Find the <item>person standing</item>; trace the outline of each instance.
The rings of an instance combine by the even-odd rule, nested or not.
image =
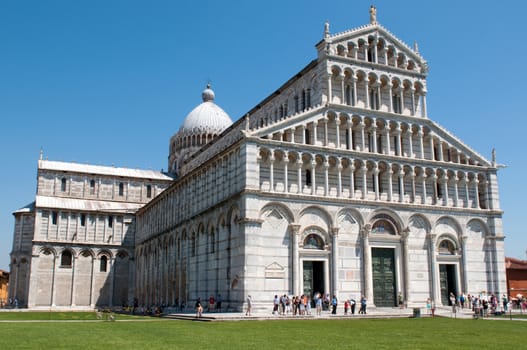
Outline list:
[[[198,298],[195,305],[196,313],[196,317],[199,318],[202,316],[203,308],[201,303],[201,299],[199,298]]]
[[[213,312],[214,310],[215,304],[215,300],[213,295],[210,295],[209,299],[208,312]]]
[[[221,312],[222,303],[222,299],[221,294],[218,294],[216,300],[216,312]]]
[[[247,310],[245,315],[247,316],[251,316],[252,306],[252,300],[251,295],[248,295],[247,298]]]
[[[320,294],[318,294],[315,296],[316,314],[317,316],[321,316],[322,306],[322,298]]]
[[[359,311],[359,314],[366,314],[367,300],[365,296],[363,294],[361,297],[360,303],[361,301],[361,307]]]
[[[332,308],[332,314],[336,314],[337,305],[338,303],[337,299],[335,295],[334,294],[331,302]]]

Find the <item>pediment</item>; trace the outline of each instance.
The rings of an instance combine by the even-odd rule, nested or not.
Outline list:
[[[317,45],[318,50],[324,50],[331,56],[340,56],[346,58],[361,60],[366,60],[362,52],[364,45],[369,46],[374,41],[379,50],[378,56],[378,60],[383,60],[383,50],[386,50],[386,56],[393,61],[395,58],[394,67],[400,67],[407,68],[410,62],[412,62],[412,70],[426,74],[428,70],[428,66],[426,60],[420,55],[416,45],[413,49],[382,26],[379,24],[370,24],[354,29],[328,36]],[[402,61],[397,63],[398,58]]]

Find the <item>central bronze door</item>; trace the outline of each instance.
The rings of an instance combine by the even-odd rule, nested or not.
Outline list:
[[[303,261],[303,293],[308,296],[312,297],[316,292],[321,294],[325,293],[324,288],[324,266],[322,261]]]
[[[373,284],[374,304],[377,306],[391,307],[396,305],[395,274],[395,266],[394,249],[388,248],[372,248],[372,274]]]

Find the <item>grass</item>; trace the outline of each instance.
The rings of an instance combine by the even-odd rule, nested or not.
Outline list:
[[[95,312],[52,312],[43,311],[39,312],[0,312],[0,321],[44,321],[48,320],[59,321],[94,321],[99,319]],[[128,319],[143,319],[143,317],[124,314],[117,314],[116,317],[121,320]],[[101,318],[106,318],[110,313],[101,313]]]
[[[0,322],[0,334],[17,336],[0,336],[0,349],[67,349],[78,347],[85,349],[117,348],[136,349],[275,349],[370,349],[443,349],[447,348],[468,349],[485,349],[518,348],[522,346],[527,328],[527,323],[520,321],[469,320],[436,318],[400,319],[308,320],[254,321],[222,322],[201,322],[179,321],[149,318],[135,322],[126,322],[117,315],[117,322]]]

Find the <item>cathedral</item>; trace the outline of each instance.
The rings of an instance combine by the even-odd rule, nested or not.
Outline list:
[[[411,48],[377,22],[375,7],[370,8],[370,23],[348,31],[332,34],[326,22],[321,40],[315,45],[317,57],[271,94],[235,122],[215,101],[215,94],[209,85],[202,93],[202,103],[192,110],[169,142],[168,172],[163,172],[52,161],[39,157],[36,198],[29,206],[16,210],[9,295],[28,308],[88,308],[126,305],[135,301],[140,305],[193,305],[195,299],[221,295],[224,310],[240,311],[250,294],[256,308],[269,308],[275,294],[308,295],[327,293],[342,298],[365,296],[372,307],[395,307],[400,294],[409,306],[423,306],[429,297],[439,305],[449,305],[449,294],[506,293],[504,244],[495,155],[489,161],[429,117],[426,102],[428,65],[415,46]]]

